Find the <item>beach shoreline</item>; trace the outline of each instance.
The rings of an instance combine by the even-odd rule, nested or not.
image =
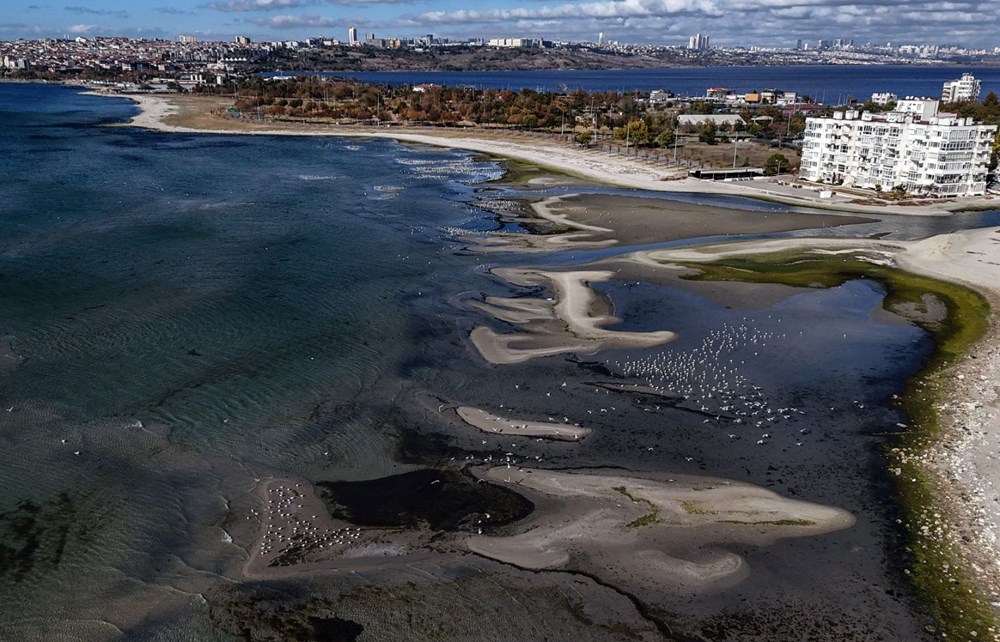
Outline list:
[[[946,366],[942,374],[949,385],[951,400],[937,409],[942,430],[939,442],[920,457],[919,465],[933,481],[937,496],[935,504],[942,514],[943,532],[953,543],[963,562],[997,613],[1000,602],[1000,550],[1000,475],[1000,461],[994,458],[1000,427],[1000,325],[995,314],[1000,301],[1000,262],[989,260],[1000,251],[1000,230],[978,229],[942,235],[915,242],[882,242],[860,239],[837,241],[833,247],[880,247],[904,270],[967,285],[981,293],[993,306],[988,331],[969,353]],[[226,128],[189,128],[165,122],[179,109],[162,96],[125,96],[138,102],[141,113],[132,119],[131,125],[164,132],[266,135],[303,135],[390,139],[451,148],[458,148],[532,163],[589,180],[652,191],[718,194],[771,200],[802,207],[832,209],[838,212],[872,214],[947,215],[956,209],[1000,206],[1000,202],[988,198],[910,206],[874,206],[783,194],[775,180],[740,183],[713,183],[684,177],[671,181],[677,169],[660,168],[623,158],[577,150],[533,140],[488,140],[459,132],[436,133],[393,130],[288,126],[224,121]],[[787,247],[787,240],[739,244],[744,251],[757,253]],[[824,247],[826,240],[802,239],[796,242],[809,247]]]
[[[659,166],[639,160],[560,144],[548,139],[532,138],[521,140],[511,135],[488,139],[480,133],[461,128],[395,127],[368,127],[282,122],[257,122],[219,117],[205,118],[205,106],[213,103],[205,98],[185,98],[148,94],[111,94],[92,92],[96,95],[127,98],[136,102],[140,111],[128,125],[167,133],[320,136],[385,139],[472,151],[538,165],[575,177],[622,187],[662,192],[715,194],[763,200],[792,206],[859,214],[903,214],[917,216],[945,216],[959,210],[1000,208],[1000,201],[990,196],[953,201],[943,200],[902,205],[876,205],[859,203],[854,196],[835,195],[831,198],[820,197],[825,186],[793,185],[794,177],[788,175],[748,181],[726,182],[702,180],[689,177],[685,168]],[[195,101],[204,101],[200,111]]]

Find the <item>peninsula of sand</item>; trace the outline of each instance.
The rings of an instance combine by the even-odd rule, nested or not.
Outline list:
[[[702,182],[688,177],[680,170],[551,142],[478,135],[460,129],[340,128],[322,125],[257,123],[207,115],[211,106],[196,99],[132,95],[142,109],[131,125],[168,132],[267,135],[344,136],[393,139],[468,150],[524,161],[584,179],[644,190],[720,194],[766,199],[802,207],[821,208],[829,218],[883,214],[946,215],[956,208],[992,208],[1000,203],[989,198],[903,206],[866,204],[844,194],[822,199],[817,190],[776,179],[735,183]],[[987,334],[965,355],[946,366],[951,398],[937,408],[943,433],[937,444],[920,455],[918,464],[934,484],[939,537],[952,543],[994,609],[1000,602],[1000,460],[996,456],[1000,442],[1000,328],[994,312]],[[488,300],[474,303],[480,309],[523,328],[519,335],[499,335],[484,327],[470,338],[483,358],[494,363],[512,363],[560,352],[592,352],[619,341],[651,345],[671,341],[670,332],[624,335],[603,329],[609,318],[589,290],[589,282],[610,278],[605,271],[572,272],[509,270],[495,276],[547,289],[552,300]],[[905,270],[967,285],[982,294],[995,312],[1000,306],[1000,230],[991,228],[954,232],[916,241],[805,238],[743,242],[636,253],[623,260],[636,270],[662,268],[671,261],[698,262],[736,253],[757,254],[792,249],[832,252],[867,251]],[[665,517],[691,518],[675,508],[687,500],[686,488],[703,482],[689,481],[668,493],[653,481],[609,476],[593,471],[578,474],[529,471],[522,476],[535,501],[545,496],[580,508],[563,523],[539,524],[531,543],[520,537],[473,537],[468,545],[478,553],[533,568],[566,565],[573,554],[566,531],[581,519],[589,525],[583,530],[600,540],[599,508],[624,498],[632,509],[631,524]],[[847,526],[850,518],[825,508],[780,501],[760,489],[727,486],[727,482],[714,480],[713,510],[731,510],[726,498],[758,502],[783,520],[802,520],[809,528],[784,527],[770,536],[802,535]],[[583,429],[512,418],[501,413],[463,407],[458,412],[467,428],[575,440],[587,435]],[[603,247],[614,243],[615,231],[638,230],[648,237],[649,214],[638,210],[630,220],[625,213],[599,220],[576,217],[557,243],[583,243],[585,247]],[[682,568],[666,557],[649,557],[650,568],[672,566],[675,577],[701,582],[713,577],[731,581],[741,573],[739,559],[720,558],[707,561],[702,569]],[[611,568],[628,542],[604,542],[600,561]],[[505,483],[510,466],[480,471],[485,478]],[[519,557],[528,543],[541,552],[531,559]],[[349,541],[352,531],[340,525],[336,541]],[[559,217],[542,206],[540,218]],[[481,243],[480,251],[488,251],[495,241]],[[738,234],[738,228],[719,233]],[[759,223],[752,215],[746,224]]]

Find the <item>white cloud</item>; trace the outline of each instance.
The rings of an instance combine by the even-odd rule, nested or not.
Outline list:
[[[226,12],[243,12],[264,11],[283,10],[313,6],[317,4],[317,0],[231,0],[226,2],[213,2],[201,6],[204,8]]]
[[[460,31],[469,35],[529,35],[560,39],[595,39],[597,31],[604,31],[611,38],[628,42],[677,43],[689,34],[698,32],[709,34],[714,44],[788,44],[796,39],[851,38],[858,42],[887,42],[957,43],[992,47],[1000,44],[1000,21],[995,12],[986,12],[973,0],[817,0],[629,0],[597,0],[540,4],[523,0],[520,6],[429,11],[407,15],[392,23],[391,27],[412,30],[433,28],[440,31]]]
[[[128,18],[128,11],[122,11],[94,9],[89,7],[81,6],[67,6],[63,9],[68,12],[82,14],[102,16],[112,16],[123,19]]]
[[[337,19],[326,17],[316,16],[279,15],[275,16],[248,19],[244,21],[261,27],[285,30],[290,29],[331,28],[338,28],[350,26],[366,26],[367,21],[356,19]]]

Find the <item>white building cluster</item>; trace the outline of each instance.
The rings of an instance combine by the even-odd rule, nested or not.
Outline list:
[[[701,51],[710,49],[710,37],[699,33],[690,36],[688,44],[688,49]]]
[[[938,112],[938,101],[930,99],[906,99],[898,102],[895,110],[883,113],[860,112],[855,110],[837,112],[831,117],[807,118],[799,176],[805,180],[872,189],[880,187],[889,190],[901,185],[909,194],[928,197],[955,197],[984,195],[986,188],[988,167],[996,126],[975,124],[972,119]]]
[[[960,102],[974,100],[978,100],[981,90],[981,81],[977,79],[970,73],[964,73],[961,78],[943,83],[941,101],[945,103]]]
[[[521,48],[538,47],[542,46],[541,40],[532,38],[492,38],[487,41],[488,47],[501,48]]]

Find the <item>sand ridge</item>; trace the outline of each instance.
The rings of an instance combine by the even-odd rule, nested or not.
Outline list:
[[[779,538],[812,536],[852,527],[855,518],[845,511],[808,502],[784,498],[769,490],[729,480],[686,476],[658,480],[611,472],[573,472],[495,467],[481,473],[485,479],[511,485],[546,508],[517,526],[511,535],[471,535],[466,544],[478,554],[521,567],[535,569],[568,568],[594,573],[619,585],[667,591],[702,591],[738,583],[749,571],[745,561],[733,552],[715,547],[728,544],[769,545]]]
[[[664,344],[675,339],[676,334],[668,330],[637,332],[608,330],[604,326],[620,322],[618,318],[610,314],[596,311],[597,294],[588,284],[607,281],[614,277],[614,272],[591,270],[560,272],[528,269],[498,268],[493,273],[513,284],[528,287],[543,286],[552,291],[555,297],[532,300],[490,297],[483,301],[472,301],[470,305],[499,319],[519,326],[520,332],[501,334],[485,326],[477,326],[470,334],[470,339],[483,358],[494,364],[520,363],[534,358],[567,353],[590,354],[609,347],[646,347]]]

